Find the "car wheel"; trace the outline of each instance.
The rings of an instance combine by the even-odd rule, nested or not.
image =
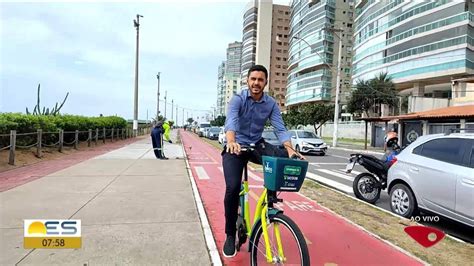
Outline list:
[[[417,211],[417,204],[416,199],[412,192],[410,188],[403,184],[396,184],[390,191],[390,207],[392,212],[406,218],[411,218]]]
[[[295,149],[298,153],[302,154],[301,153],[299,146],[300,145],[296,145]]]

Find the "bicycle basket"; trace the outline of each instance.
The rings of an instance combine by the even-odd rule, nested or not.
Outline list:
[[[302,185],[305,178],[308,166],[308,161],[290,159],[286,158],[263,156],[264,186],[268,189],[274,191],[281,191],[298,192]]]

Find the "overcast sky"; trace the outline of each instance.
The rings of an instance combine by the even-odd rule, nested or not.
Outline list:
[[[217,68],[220,62],[225,59],[227,44],[236,41],[242,41],[242,17],[247,1],[195,2],[170,1],[164,2],[130,3],[103,3],[81,2],[32,3],[0,2],[0,112],[25,112],[25,106],[32,110],[36,102],[37,85],[41,82],[41,106],[53,107],[56,102],[62,101],[67,92],[71,93],[61,112],[89,116],[108,115],[118,115],[128,119],[133,118],[133,104],[136,31],[132,23],[137,13],[144,16],[140,21],[139,110],[139,119],[146,119],[156,115],[157,85],[156,72],[161,72],[160,92],[162,101],[167,90],[169,103],[173,98],[179,109],[179,120],[182,120],[181,107],[198,110],[210,109],[216,103],[217,89]],[[164,103],[160,103],[160,110],[164,114]],[[171,105],[166,109],[169,117]],[[195,118],[200,112],[194,111]]]

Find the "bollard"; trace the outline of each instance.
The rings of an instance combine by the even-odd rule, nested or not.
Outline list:
[[[106,130],[107,129],[103,128],[103,142],[105,145],[106,141]]]
[[[88,139],[88,147],[91,147],[92,134],[92,130],[90,128],[88,131],[88,136],[89,134]]]
[[[42,129],[38,129],[37,132],[37,152],[36,156],[39,158],[43,157],[42,156],[42,152],[41,150],[42,144]]]
[[[114,128],[112,128],[111,131],[111,142],[113,142],[114,136]]]
[[[75,134],[74,149],[76,149],[77,151],[78,147],[78,139],[79,131],[77,130],[76,129]]]
[[[15,157],[16,139],[16,130],[11,130],[10,133],[10,147],[9,160],[9,164],[11,165],[15,165]]]
[[[63,148],[64,140],[64,132],[61,128],[59,131],[59,152],[62,152]]]
[[[98,138],[99,130],[100,129],[96,128],[95,142],[95,146],[97,146],[98,142]]]

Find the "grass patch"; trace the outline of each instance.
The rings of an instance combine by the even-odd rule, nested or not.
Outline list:
[[[461,243],[446,237],[433,247],[425,248],[420,245],[408,236],[404,231],[404,227],[417,224],[403,218],[394,216],[360,202],[347,196],[322,186],[312,181],[306,180],[300,192],[306,196],[314,200],[319,204],[346,218],[378,236],[409,252],[415,256],[433,265],[472,265],[474,250],[474,245],[465,243]]]

